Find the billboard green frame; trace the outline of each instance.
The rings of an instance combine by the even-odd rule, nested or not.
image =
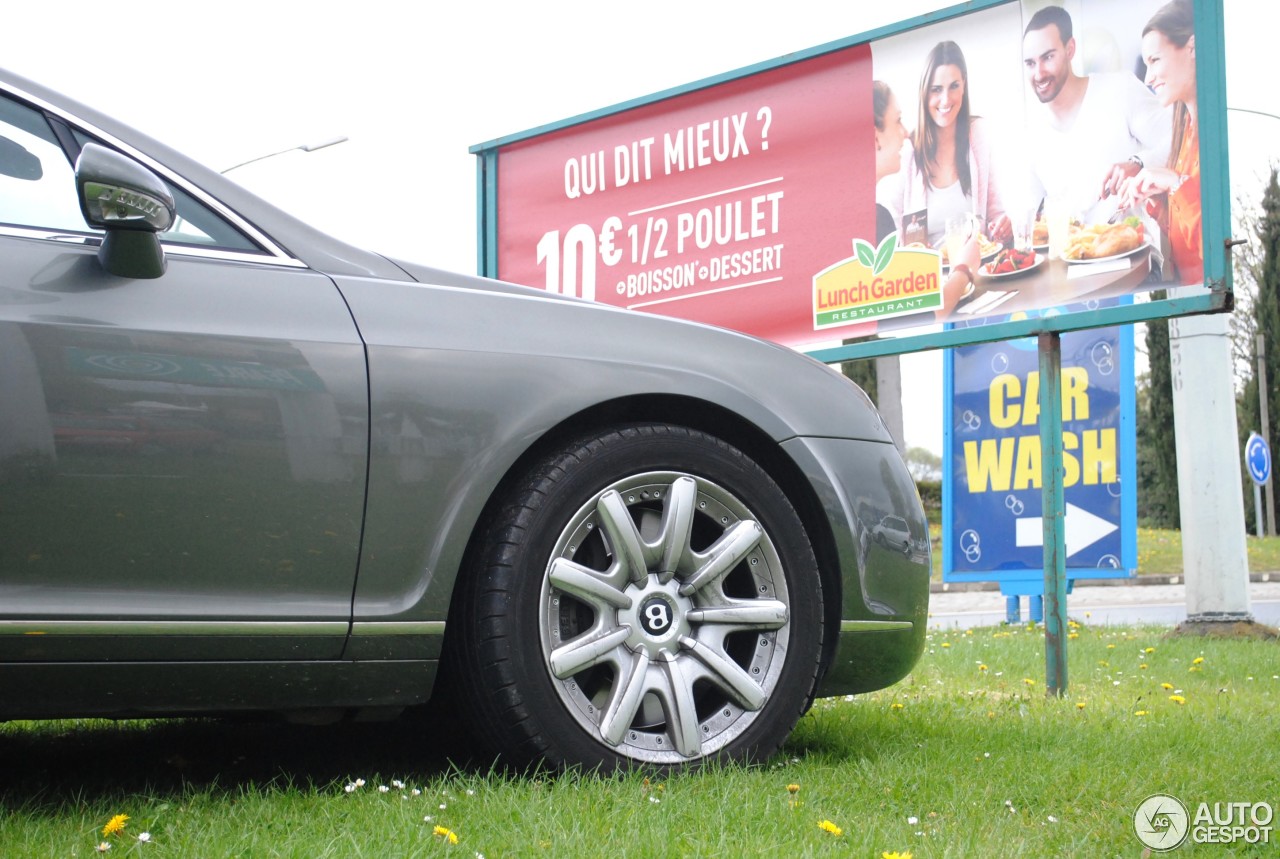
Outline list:
[[[1117,325],[1125,325],[1190,315],[1230,311],[1234,306],[1231,257],[1230,181],[1226,158],[1202,158],[1202,218],[1205,290],[1180,289],[1178,296],[1117,307],[1064,313],[970,327],[914,333],[908,328],[900,335],[807,352],[818,361],[831,363]],[[469,150],[477,156],[477,269],[482,276],[498,276],[498,191],[500,150],[508,145],[802,61],[1018,0],[972,0],[890,25],[596,110],[477,144]],[[1197,81],[1199,129],[1201,153],[1227,152],[1225,41],[1222,0],[1195,0],[1195,25],[1197,36]]]

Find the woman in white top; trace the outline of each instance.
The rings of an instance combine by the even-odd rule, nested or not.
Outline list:
[[[966,62],[959,46],[954,41],[942,41],[930,51],[921,80],[918,124],[911,140],[910,157],[904,159],[904,170],[894,179],[878,190],[877,199],[893,214],[900,228],[905,216],[925,211],[929,245],[938,246],[943,242],[947,219],[969,212],[981,219],[986,233],[993,241],[1006,241],[1011,235],[1010,223],[1001,202],[991,163],[991,146],[982,118],[971,116]]]

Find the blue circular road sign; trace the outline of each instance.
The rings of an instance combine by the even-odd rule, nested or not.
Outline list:
[[[1265,439],[1256,433],[1252,433],[1246,443],[1244,454],[1246,466],[1253,481],[1260,486],[1266,483],[1269,478],[1271,470],[1271,457],[1269,447]]]

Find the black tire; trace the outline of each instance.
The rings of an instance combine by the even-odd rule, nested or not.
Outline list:
[[[822,590],[813,551],[795,510],[770,476],[742,452],[711,435],[663,423],[602,431],[567,446],[535,466],[493,514],[459,586],[459,603],[450,623],[446,668],[477,738],[514,768],[542,765],[610,770],[641,766],[661,768],[692,766],[709,760],[758,761],[777,751],[810,701],[818,672],[823,632]]]

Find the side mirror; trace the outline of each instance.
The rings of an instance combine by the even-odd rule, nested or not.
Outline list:
[[[106,230],[98,255],[100,262],[109,273],[127,278],[157,278],[165,272],[166,262],[157,234],[170,228],[176,216],[176,205],[168,188],[154,173],[115,151],[94,143],[87,143],[82,149],[75,168],[78,197],[85,220],[90,226]]]

